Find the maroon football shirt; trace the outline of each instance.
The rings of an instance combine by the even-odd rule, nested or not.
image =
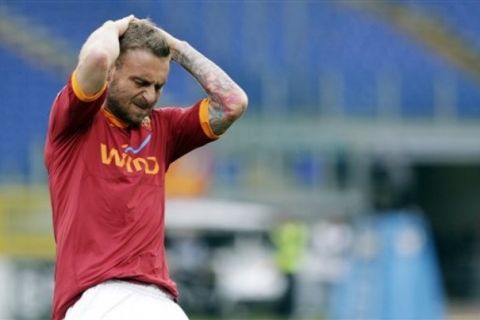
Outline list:
[[[155,284],[167,290],[174,296],[178,295],[175,283],[170,279],[164,248],[164,177],[169,164],[182,155],[217,138],[208,125],[208,103],[205,99],[188,108],[171,107],[154,110],[151,115],[140,127],[127,126],[103,108],[107,87],[94,96],[86,96],[79,87],[74,73],[68,83],[57,96],[52,106],[45,148],[45,161],[48,172],[56,247],[55,284],[53,303],[53,319],[63,319],[67,310],[86,289],[108,279],[118,278]]]

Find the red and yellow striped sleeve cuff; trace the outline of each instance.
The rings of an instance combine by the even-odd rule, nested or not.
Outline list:
[[[210,125],[209,118],[209,98],[206,98],[201,101],[199,109],[199,114],[201,126],[204,132],[207,136],[208,137],[212,139],[218,139],[220,136],[214,133],[213,130]]]
[[[92,95],[89,95],[84,92],[80,86],[76,77],[76,69],[71,76],[71,81],[74,94],[75,94],[78,99],[84,102],[89,102],[93,101],[97,99],[103,94],[107,87],[107,82],[105,82],[105,83],[101,90],[96,93]]]

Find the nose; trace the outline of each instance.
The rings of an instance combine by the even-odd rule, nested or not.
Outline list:
[[[148,104],[154,104],[158,98],[158,92],[156,91],[154,85],[146,87],[143,93],[143,97]]]

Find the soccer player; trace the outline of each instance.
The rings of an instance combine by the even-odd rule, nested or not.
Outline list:
[[[53,319],[189,319],[175,301],[178,293],[174,282],[170,279],[164,249],[164,180],[169,164],[186,153],[218,138],[247,108],[247,97],[243,90],[220,68],[184,41],[180,41],[149,21],[130,16],[114,21],[107,21],[90,35],[82,47],[77,65],[65,87],[59,92],[52,106],[45,149],[45,162],[48,171],[56,249],[55,284],[53,303]],[[187,108],[169,107],[154,109],[167,80],[171,61],[178,63],[196,79],[206,92],[206,97]]]

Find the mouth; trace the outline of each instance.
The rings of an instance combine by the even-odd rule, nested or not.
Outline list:
[[[145,104],[141,104],[133,103],[133,105],[137,108],[142,110],[147,111],[150,109],[150,106]]]
[[[151,106],[149,106],[145,104],[139,104],[133,103],[134,108],[139,116],[139,117],[143,118],[149,115],[152,109]]]

